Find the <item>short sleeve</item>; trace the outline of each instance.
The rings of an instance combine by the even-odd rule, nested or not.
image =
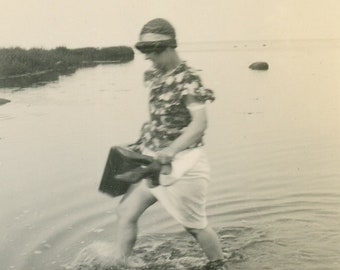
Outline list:
[[[199,76],[191,71],[187,71],[184,75],[183,82],[183,86],[181,90],[181,97],[189,95],[194,97],[197,101],[204,103],[204,102],[209,101],[211,102],[215,100],[215,96],[213,91],[204,87]]]

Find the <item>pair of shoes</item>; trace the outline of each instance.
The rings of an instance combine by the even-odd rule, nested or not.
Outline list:
[[[150,164],[146,165],[143,165],[129,171],[119,174],[117,174],[115,178],[120,181],[128,182],[132,183],[136,183],[142,179],[147,178],[151,179],[153,185],[155,186],[159,185],[159,177],[161,169],[161,165],[157,160],[153,160]]]
[[[203,267],[203,270],[227,270],[227,267],[224,260],[222,259],[218,259],[220,260],[210,261]]]

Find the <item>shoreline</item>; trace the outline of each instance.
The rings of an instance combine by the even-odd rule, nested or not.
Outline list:
[[[21,88],[33,86],[36,84],[39,85],[48,83],[59,79],[59,76],[66,75],[70,75],[76,72],[78,69],[90,67],[94,67],[99,65],[118,64],[125,63],[129,61],[119,60],[105,60],[103,61],[83,61],[78,65],[74,65],[66,67],[66,66],[56,63],[56,68],[50,69],[34,72],[30,72],[22,74],[12,75],[0,77],[0,88],[8,88],[21,87]]]
[[[69,49],[65,47],[58,47],[54,49],[48,50],[41,48],[24,49],[19,47],[11,48],[0,48],[0,88],[23,87],[28,87],[35,84],[45,84],[46,82],[58,80],[59,75],[68,75],[74,73],[78,68],[91,67],[101,64],[115,64],[128,62],[134,60],[134,52],[132,48],[125,46],[116,46],[114,47],[98,48],[90,47],[73,49]]]

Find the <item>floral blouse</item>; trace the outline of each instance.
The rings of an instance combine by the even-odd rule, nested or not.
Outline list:
[[[169,73],[165,74],[156,69],[152,69],[145,72],[144,77],[144,81],[146,88],[150,90],[149,101],[149,106],[150,120],[143,125],[141,132],[141,136],[135,147],[143,146],[153,151],[158,151],[170,145],[174,140],[180,136],[191,121],[191,116],[185,102],[185,97],[189,95],[193,96],[198,102],[205,103],[207,100],[212,102],[215,98],[212,90],[204,88],[199,77],[192,68],[189,67],[183,62]],[[203,146],[202,138],[187,148]],[[138,150],[141,151],[140,147]]]

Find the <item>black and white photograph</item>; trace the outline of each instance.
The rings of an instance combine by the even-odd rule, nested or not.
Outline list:
[[[340,270],[340,1],[336,0],[102,0],[0,0],[0,270],[322,270]]]

